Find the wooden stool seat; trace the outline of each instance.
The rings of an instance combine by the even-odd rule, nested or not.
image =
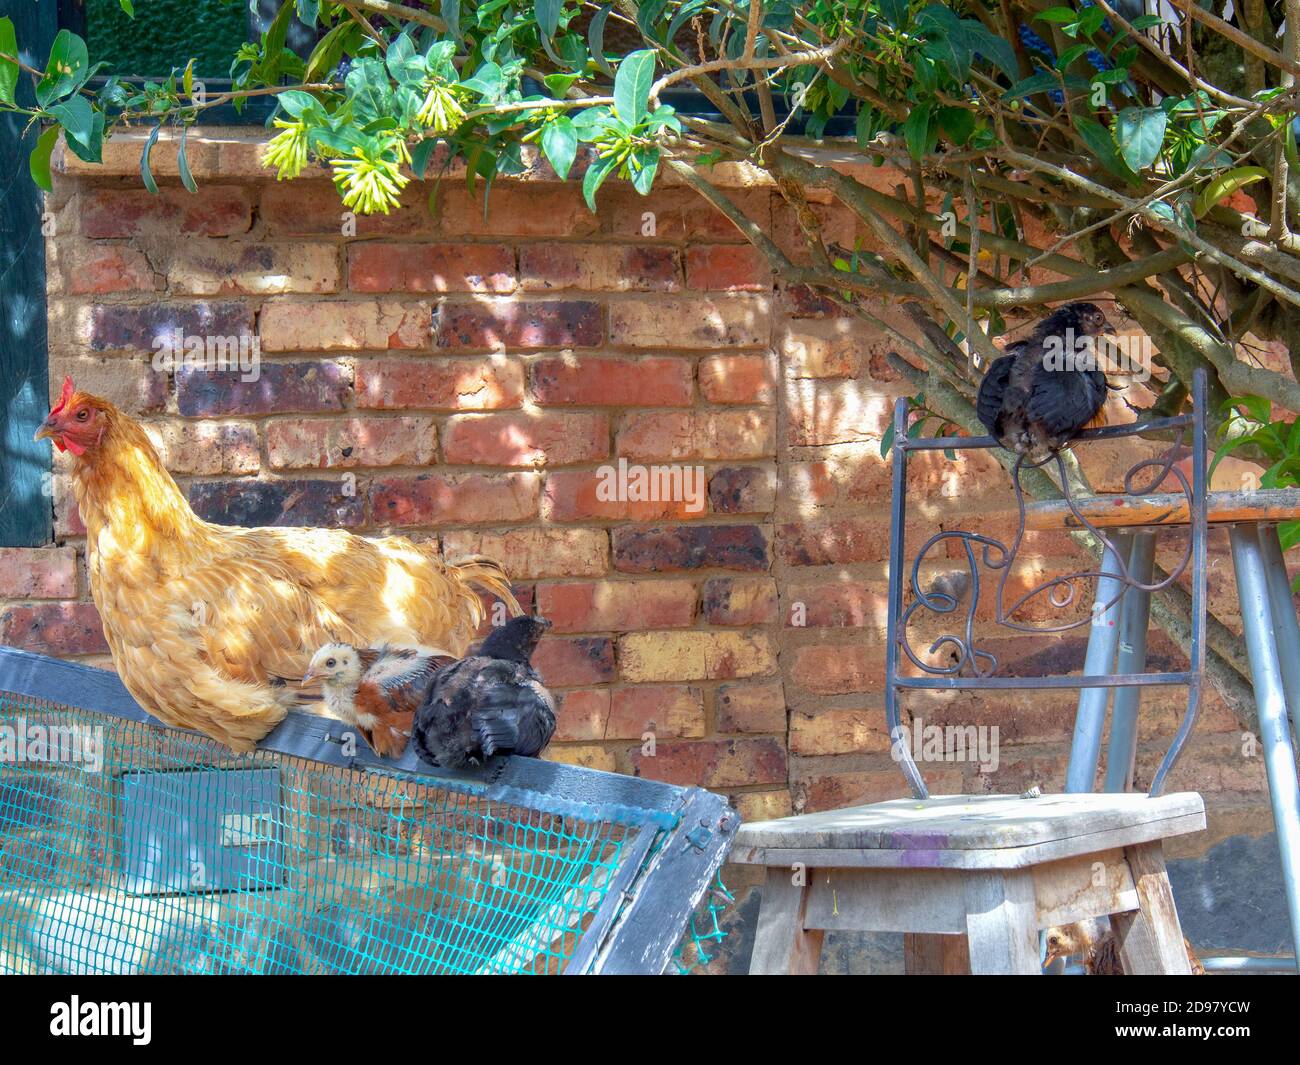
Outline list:
[[[1114,495],[1090,496],[1075,500],[1075,508],[1095,527],[1171,526],[1189,523],[1188,499],[1181,493],[1160,493],[1140,496]],[[1221,491],[1207,493],[1207,521],[1218,524],[1276,522],[1300,519],[1300,489],[1284,488],[1247,491]],[[1036,530],[1075,529],[1084,527],[1066,501],[1053,501],[1026,504],[1026,528]]]
[[[750,973],[816,972],[824,930],[903,932],[908,972],[1039,973],[1038,930],[1111,914],[1126,970],[1136,973],[1186,973],[1190,971],[1164,864],[1162,840],[1205,827],[1204,804],[1195,792],[1158,796],[1116,793],[1044,795],[1036,798],[964,795],[899,800],[745,825],[739,829],[730,860],[767,867]]]

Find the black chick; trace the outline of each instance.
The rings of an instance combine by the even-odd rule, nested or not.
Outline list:
[[[470,764],[478,764],[500,752],[534,757],[546,747],[555,730],[555,702],[530,664],[531,655],[551,622],[541,617],[519,616],[496,629],[485,639],[478,652],[440,670],[415,716],[412,735],[413,748],[421,759],[444,768],[461,769]]]
[[[1063,447],[1081,431],[1099,422],[1107,392],[1107,381],[1094,347],[1096,336],[1116,333],[1101,310],[1092,303],[1080,302],[1061,307],[1040,322],[1028,337],[1008,347],[1007,354],[993,362],[982,381],[977,400],[977,414],[984,427],[1006,448],[1039,463]]]

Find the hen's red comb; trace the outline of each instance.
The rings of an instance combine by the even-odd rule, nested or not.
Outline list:
[[[60,412],[68,403],[75,391],[71,376],[67,374],[63,383],[62,390],[59,402],[50,412],[51,416]]]

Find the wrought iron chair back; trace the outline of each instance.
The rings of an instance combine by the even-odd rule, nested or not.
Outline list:
[[[1148,496],[1172,478],[1187,499],[1191,533],[1182,559],[1162,580],[1151,582],[1152,536],[1110,536],[1087,520],[1072,497],[1064,463],[1058,453],[1039,465],[1053,465],[1078,531],[1100,555],[1099,567],[1045,580],[1008,605],[1003,596],[1021,548],[1027,521],[1021,471],[1032,467],[1022,458],[1011,471],[1019,511],[1016,532],[1010,546],[993,537],[963,530],[944,530],[928,538],[908,564],[906,537],[908,460],[915,452],[956,452],[1000,448],[994,437],[907,437],[907,400],[900,398],[895,406],[887,643],[886,712],[893,750],[916,798],[928,798],[928,791],[904,736],[899,703],[901,693],[920,690],[1080,689],[1081,694],[1065,791],[1092,791],[1110,689],[1117,694],[1106,790],[1121,790],[1132,774],[1137,692],[1146,685],[1186,686],[1187,708],[1151,784],[1150,795],[1159,795],[1196,722],[1204,673],[1207,509],[1205,371],[1194,374],[1192,410],[1179,416],[1083,431],[1074,444],[1169,432],[1175,437],[1163,456],[1140,460],[1126,472],[1125,495]],[[977,644],[976,615],[984,587],[980,568],[996,575],[994,626],[1018,632],[1060,633],[1090,625],[1089,647],[1081,675],[999,676],[997,656]],[[1124,663],[1145,662],[1145,611],[1121,611],[1126,602],[1144,598],[1177,582],[1190,565],[1192,607],[1189,668],[1173,672],[1124,671]],[[968,593],[922,588],[921,571],[932,549],[948,542],[960,543],[970,578]],[[955,614],[964,599],[967,608],[961,630],[934,638],[926,653],[932,656],[944,647],[950,660],[945,665],[926,660],[909,642],[907,628],[920,610],[936,615]],[[1081,581],[1096,582],[1093,610],[1087,617],[1060,624],[1037,625],[1013,620],[1018,610],[1043,595],[1053,608],[1064,609],[1077,601],[1076,588]],[[1176,463],[1182,447],[1191,447],[1191,483]],[[1120,635],[1121,622],[1132,630],[1141,616],[1141,631]],[[901,673],[904,658],[916,668],[916,676]],[[1134,640],[1142,640],[1142,654],[1132,654]],[[1122,641],[1119,670],[1115,667],[1116,647]]]

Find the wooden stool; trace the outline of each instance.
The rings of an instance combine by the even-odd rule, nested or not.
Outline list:
[[[905,932],[905,958],[908,973],[1040,973],[1039,929],[1110,914],[1125,968],[1130,973],[1188,974],[1190,969],[1164,863],[1162,840],[1205,828],[1204,803],[1194,792],[1160,796],[1104,794],[1045,795],[1037,798],[965,795],[898,800],[741,826],[730,860],[767,867],[750,974],[817,973],[824,930]]]
[[[1258,713],[1260,741],[1269,787],[1293,942],[1300,960],[1300,791],[1291,728],[1300,729],[1300,630],[1277,531],[1277,522],[1300,520],[1300,489],[1264,489],[1253,491],[1207,493],[1207,522],[1228,527],[1244,631]],[[1035,503],[1026,508],[1026,529],[1080,528],[1079,514],[1095,527],[1126,530],[1116,542],[1131,549],[1130,572],[1144,582],[1151,580],[1154,529],[1190,523],[1187,497],[1178,493],[1139,496],[1102,496],[1075,500],[1075,514],[1066,503]],[[1116,693],[1106,786],[1125,787],[1125,767],[1131,772],[1139,688]],[[1145,634],[1149,621],[1149,596],[1128,594],[1124,628],[1143,635],[1140,641],[1121,637],[1119,672],[1141,672],[1145,665]],[[1090,781],[1096,771],[1101,719],[1094,716],[1091,728],[1096,733],[1091,755],[1072,760],[1071,776]]]

